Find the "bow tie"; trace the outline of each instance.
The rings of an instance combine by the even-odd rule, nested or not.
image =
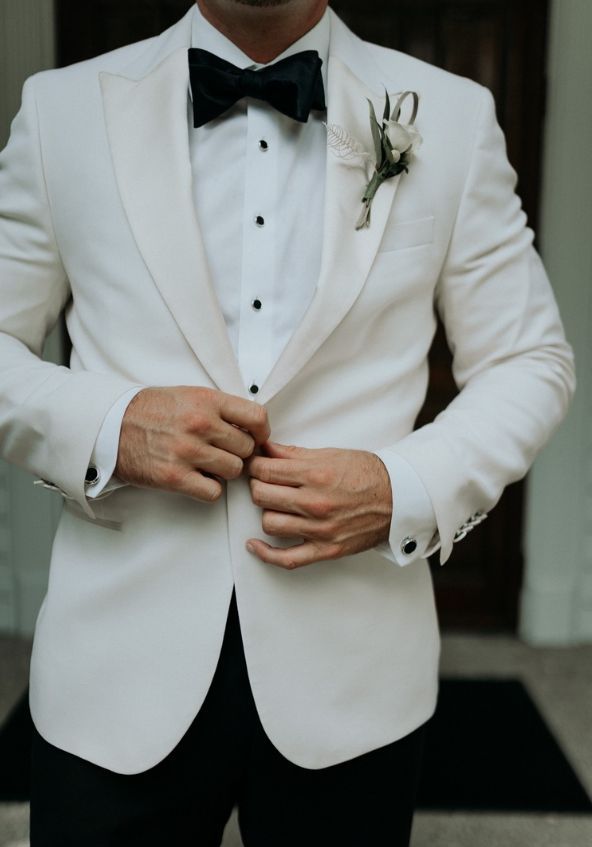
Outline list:
[[[199,127],[222,114],[244,96],[266,101],[281,113],[301,122],[307,122],[311,109],[322,110],[326,108],[323,82],[321,72],[322,61],[316,51],[304,51],[257,70],[241,69],[203,49],[189,48],[190,79],[193,99],[194,127]]]

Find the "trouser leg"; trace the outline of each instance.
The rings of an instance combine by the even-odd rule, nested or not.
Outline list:
[[[425,724],[401,740],[341,764],[319,770],[304,769],[289,762],[272,746],[261,729],[239,801],[239,823],[245,847],[326,847],[333,844],[342,847],[408,847],[420,772],[425,730]]]

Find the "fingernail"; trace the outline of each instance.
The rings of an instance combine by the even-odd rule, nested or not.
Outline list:
[[[249,552],[253,554],[255,551],[255,547],[253,543],[249,541],[246,543],[246,547]]]

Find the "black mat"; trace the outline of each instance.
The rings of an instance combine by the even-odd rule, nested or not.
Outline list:
[[[441,684],[438,708],[430,726],[421,786],[419,807],[423,809],[574,813],[592,813],[592,803],[523,684],[519,680],[461,679],[447,679]]]
[[[592,813],[592,803],[522,683],[517,680],[482,680],[448,679],[442,681],[438,709],[429,729],[423,777],[419,797],[419,809],[451,810],[575,813]],[[29,796],[29,765],[31,721],[25,694],[0,730],[0,802],[25,802]]]

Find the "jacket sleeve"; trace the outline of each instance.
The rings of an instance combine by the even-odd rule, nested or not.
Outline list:
[[[516,176],[507,159],[504,136],[496,120],[492,94],[482,88],[480,110],[470,157],[448,251],[437,287],[436,306],[444,324],[453,359],[453,371],[460,393],[433,422],[415,431],[385,451],[405,458],[420,476],[432,502],[437,522],[442,564],[450,555],[453,542],[463,536],[497,503],[505,486],[525,475],[534,458],[565,415],[575,384],[572,352],[565,339],[554,297],[515,190]]]
[[[84,479],[95,441],[103,419],[116,399],[134,385],[113,375],[70,370],[41,360],[43,343],[70,298],[70,287],[55,238],[44,178],[33,77],[25,84],[21,109],[13,124],[9,143],[0,156],[0,456],[40,477],[67,497],[76,500],[91,518],[93,514],[85,496]]]

